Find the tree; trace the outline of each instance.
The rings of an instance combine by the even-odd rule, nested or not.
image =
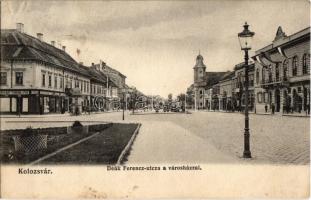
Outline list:
[[[177,96],[177,100],[181,102],[184,102],[185,100],[186,95],[182,93]]]
[[[174,96],[170,93],[169,95],[168,93],[168,101],[172,102],[170,101],[172,101],[172,96]]]

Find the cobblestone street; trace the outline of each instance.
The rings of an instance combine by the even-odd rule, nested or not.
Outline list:
[[[132,147],[129,158],[129,162],[183,162],[214,163],[233,162],[271,164],[309,164],[309,145],[310,135],[309,118],[250,114],[250,127],[252,160],[246,160],[240,157],[243,152],[244,114],[238,113],[205,112],[201,111],[190,114],[170,113],[169,114],[159,113],[141,112],[134,115],[126,114],[124,122],[138,122],[142,123],[142,127]],[[33,127],[60,126],[69,125],[73,120],[90,121],[105,121],[122,122],[122,112],[109,113],[75,116],[53,116],[18,118],[2,118],[2,129],[24,128],[31,125]],[[134,157],[134,161],[130,160]]]

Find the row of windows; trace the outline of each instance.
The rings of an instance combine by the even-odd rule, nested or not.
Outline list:
[[[303,75],[311,73],[310,72],[310,54],[304,54],[302,58],[302,73]],[[265,81],[266,79],[266,74],[268,74],[268,80],[272,81],[273,77],[273,71],[272,66],[269,66],[267,69],[263,68],[262,69],[262,80]],[[292,58],[292,76],[297,76],[298,74],[298,56],[296,56]],[[289,63],[288,59],[285,59],[283,63],[283,76],[284,78],[289,77]],[[281,76],[280,72],[280,68],[278,62],[275,67],[274,73],[276,82],[277,81],[279,81]],[[258,68],[257,67],[256,74],[256,82],[258,85],[259,81],[259,77],[260,73]]]
[[[63,77],[59,77],[59,85],[58,82],[58,76],[55,75],[54,78],[54,87],[55,89],[59,87],[59,88],[63,88]],[[44,73],[42,73],[42,87],[46,87],[46,74]],[[52,76],[50,73],[48,76],[48,87],[52,87]]]
[[[85,81],[74,80],[75,82],[75,87],[81,89],[81,91],[85,92],[89,92],[89,82]],[[46,74],[47,73],[42,73],[42,87],[46,87],[46,79],[48,79],[48,87],[52,87],[52,76],[50,73],[47,77]],[[15,72],[15,85],[23,85],[23,72]],[[63,88],[63,77],[59,77],[59,85],[58,82],[58,77],[56,76],[54,76],[54,88]],[[7,85],[7,72],[1,72],[0,75],[0,85]],[[72,78],[68,79],[69,78],[66,78],[66,82],[65,84],[67,88],[72,88],[72,84],[73,82]],[[97,86],[97,93],[100,94],[104,94],[106,93],[106,89],[105,89],[101,86]],[[96,89],[96,87],[94,84],[92,88],[91,87],[91,92],[95,93]],[[112,93],[115,95],[117,95],[117,90],[113,90]],[[93,91],[92,89],[93,87]]]
[[[23,72],[15,72],[15,85],[23,85]],[[1,72],[0,75],[0,85],[7,85],[7,72]]]

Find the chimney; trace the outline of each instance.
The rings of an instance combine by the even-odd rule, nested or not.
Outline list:
[[[22,23],[16,23],[16,30],[19,32],[24,33],[24,24]]]
[[[66,50],[66,46],[62,46],[62,50],[65,51]]]
[[[92,63],[92,66],[94,66],[94,63]]]
[[[43,34],[41,33],[37,33],[37,38],[41,41],[43,41]]]
[[[55,47],[55,41],[51,41],[51,45]]]

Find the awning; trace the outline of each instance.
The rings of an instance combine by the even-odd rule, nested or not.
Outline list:
[[[82,95],[80,88],[67,88],[66,87],[65,92],[68,96],[77,96],[75,97],[79,96],[83,96]]]

